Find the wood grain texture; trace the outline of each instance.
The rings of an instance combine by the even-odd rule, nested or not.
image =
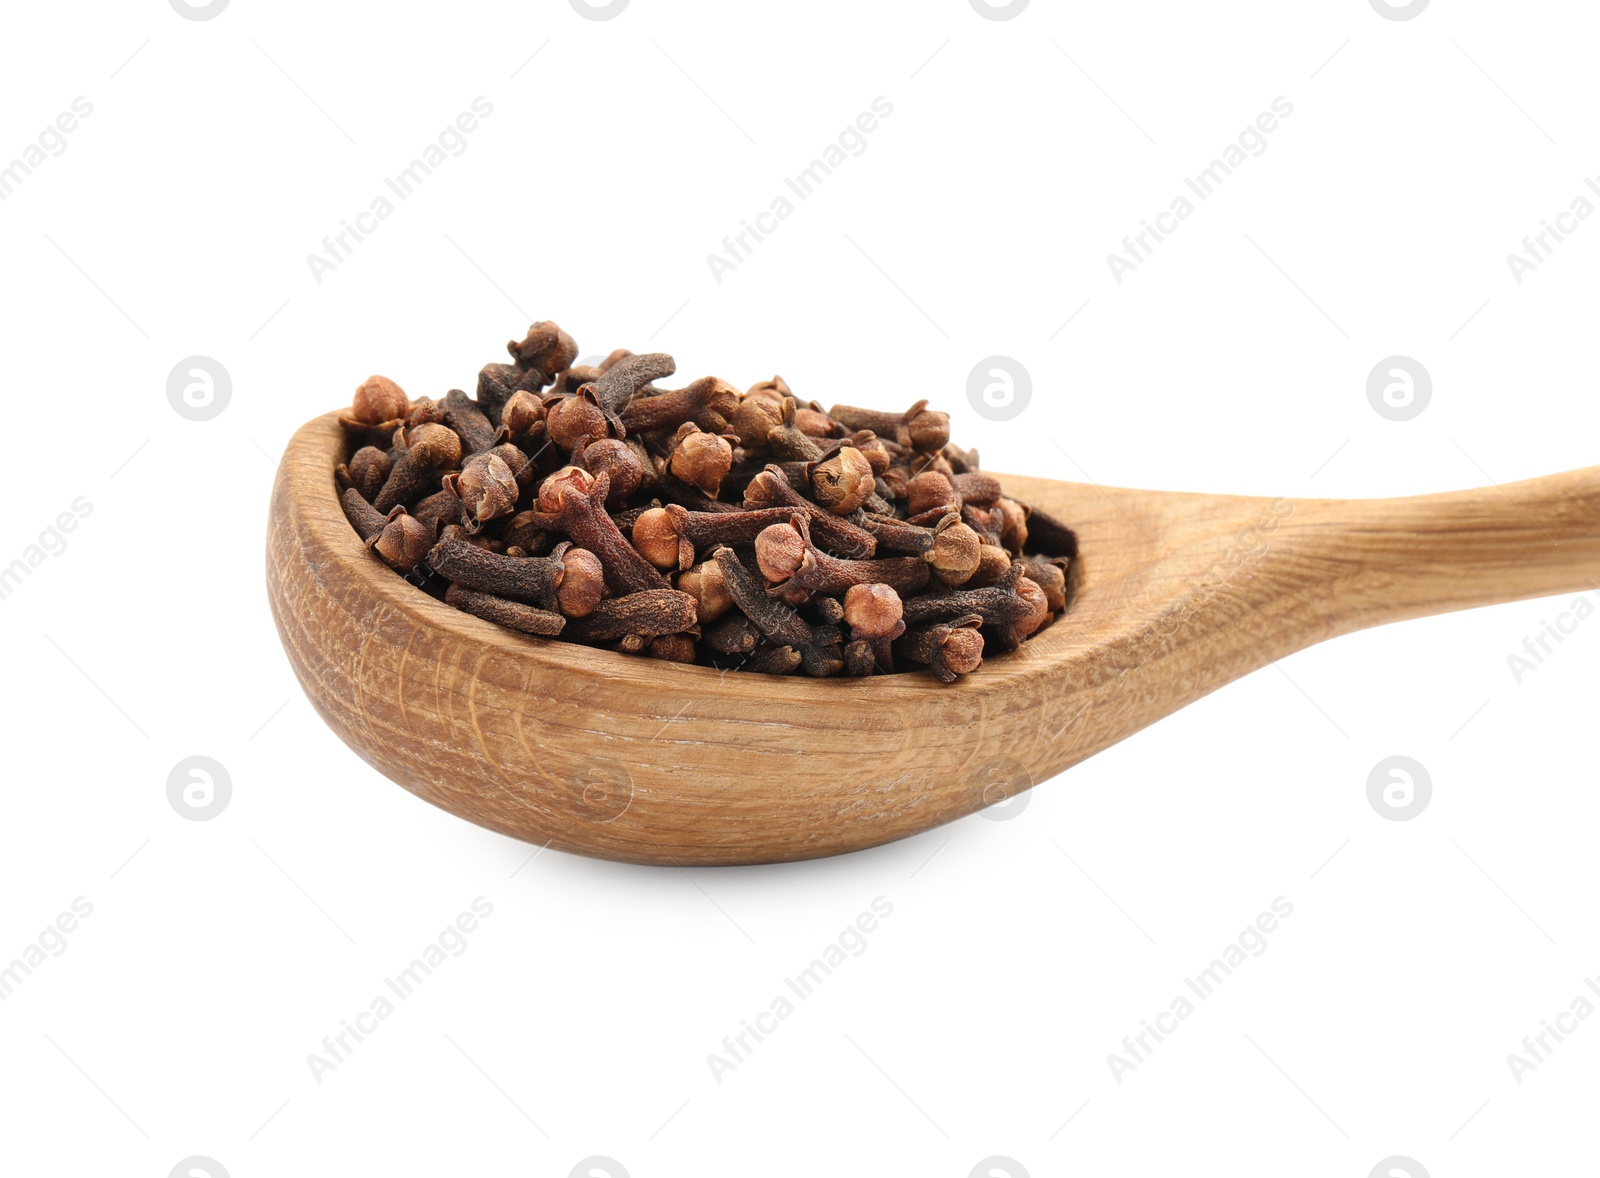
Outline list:
[[[309,699],[337,735],[380,772],[433,804],[495,831],[562,850],[636,863],[697,865],[775,862],[836,854],[888,842],[961,817],[1075,764],[1227,682],[1308,645],[1370,625],[1480,605],[1600,587],[1600,467],[1485,490],[1385,501],[1278,500],[1116,489],[1001,475],[1006,491],[1071,523],[1081,537],[1080,586],[1068,613],[1013,654],[989,658],[978,672],[949,688],[922,674],[820,680],[725,673],[522,636],[461,613],[419,592],[367,553],[342,514],[332,480],[343,442],[334,414],[303,426],[278,467],[266,542],[269,598],[285,649]]]

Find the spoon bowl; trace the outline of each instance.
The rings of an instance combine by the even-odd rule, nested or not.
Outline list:
[[[1068,612],[1012,653],[986,657],[980,670],[949,687],[924,674],[818,679],[725,672],[525,636],[467,615],[427,595],[374,559],[343,516],[333,471],[346,454],[335,413],[301,427],[278,467],[267,536],[267,585],[280,637],[307,697],[334,732],[371,766],[425,800],[491,830],[565,851],[646,864],[725,865],[801,860],[861,849],[916,834],[1014,796],[1232,680],[1308,645],[1368,626],[1451,610],[1565,592],[1600,591],[1600,466],[1501,487],[1387,501],[1294,500],[1128,490],[1000,474],[1006,493],[1070,524],[1081,542]]]

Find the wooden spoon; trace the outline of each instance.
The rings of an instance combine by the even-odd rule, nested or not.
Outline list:
[[[286,652],[312,704],[342,740],[382,773],[433,804],[512,837],[588,855],[647,864],[718,865],[796,860],[852,851],[909,836],[976,811],[1056,774],[1226,683],[1313,643],[1372,625],[1475,606],[1600,588],[1600,467],[1489,489],[1384,501],[1280,500],[1104,488],[1002,474],[1007,492],[1068,522],[1080,535],[1079,586],[1068,613],[1013,654],[987,658],[978,672],[947,688],[925,673],[824,680],[728,673],[523,636],[464,614],[422,593],[371,556],[342,515],[332,474],[345,445],[334,414],[303,426],[279,466],[268,529],[268,595]]]

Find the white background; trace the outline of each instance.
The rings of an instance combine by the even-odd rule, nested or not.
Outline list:
[[[1587,222],[1519,285],[1504,260],[1599,174],[1591,5],[1437,1],[1413,21],[1383,20],[1365,0],[1298,4],[1032,4],[1012,20],[984,20],[965,2],[765,6],[636,0],[613,21],[584,20],[563,0],[422,6],[235,2],[206,22],[145,2],[9,6],[0,89],[0,162],[16,155],[80,95],[94,111],[0,206],[8,507],[0,516],[0,564],[10,563],[79,496],[93,512],[5,601],[5,821],[0,826],[0,961],[11,960],[80,895],[94,910],[0,1005],[0,1172],[161,1176],[196,1154],[233,1174],[564,1174],[590,1154],[651,1175],[965,1174],[996,1154],[1030,1172],[1366,1175],[1381,1158],[1405,1154],[1435,1176],[1577,1171],[1592,1155],[1600,1020],[1590,1020],[1518,1085],[1505,1059],[1600,973],[1593,904],[1595,678],[1600,622],[1588,622],[1519,685],[1506,661],[1570,596],[1367,631],[1283,660],[1037,789],[1007,822],[982,816],[842,860],[679,873],[541,853],[432,809],[368,769],[312,713],[280,649],[263,593],[262,538],[274,461],[293,430],[381,371],[418,396],[463,386],[534,318],[556,318],[590,355],[618,346],[673,352],[684,377],[716,372],[743,386],[780,371],[804,397],[896,407],[929,396],[991,468],[1104,484],[1295,496],[1387,496],[1508,482],[1595,461],[1594,271],[1600,224]],[[1119,1084],[1105,1059],[1280,895],[1295,911],[1196,1014]],[[479,895],[494,911],[419,992],[318,1084],[305,1060]],[[894,110],[817,193],[719,284],[705,259],[880,95]],[[320,284],[305,261],[479,95],[494,106],[467,143]],[[1105,260],[1280,95],[1294,114],[1121,285]],[[878,896],[894,908],[853,957],[719,1085],[706,1061]],[[965,404],[967,371],[996,352],[1027,366],[1034,400],[1014,422],[986,422]],[[1398,352],[1427,366],[1434,399],[1415,421],[1385,421],[1366,401],[1368,370]],[[1367,803],[1367,773],[1393,753],[1423,762],[1435,793],[1420,818],[1388,822]],[[233,398],[213,421],[186,421],[167,403],[167,373],[196,353],[227,367]],[[167,773],[192,754],[220,760],[234,791],[220,817],[188,822],[167,803]]]

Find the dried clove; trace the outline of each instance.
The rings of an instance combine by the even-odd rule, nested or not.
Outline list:
[[[922,526],[914,526],[895,519],[859,511],[849,518],[851,522],[875,537],[878,549],[913,555],[925,555],[933,549],[936,537],[932,529]]]
[[[925,557],[938,579],[946,586],[964,585],[980,565],[983,539],[955,514],[948,514],[934,527],[934,544]]]
[[[726,512],[692,512],[676,503],[662,508],[649,509],[639,515],[632,528],[632,539],[635,547],[658,568],[686,570],[693,564],[696,550],[704,550],[720,545],[733,545],[754,543],[763,529],[773,524],[787,522],[795,513],[795,509],[780,507],[757,510]]]
[[[1070,529],[1047,513],[1005,494],[1001,479],[980,470],[977,453],[949,443],[949,418],[918,400],[899,413],[802,400],[780,376],[740,388],[713,375],[668,390],[655,384],[676,371],[671,355],[615,349],[597,364],[576,365],[577,345],[558,325],[542,320],[507,345],[510,360],[481,367],[474,397],[458,389],[414,400],[387,377],[369,377],[340,418],[347,446],[334,471],[334,487],[353,530],[381,561],[458,609],[511,629],[661,660],[770,674],[871,676],[922,667],[947,684],[979,668],[986,650],[1013,650],[1070,606],[1077,541]]]
[[[393,468],[393,459],[386,451],[365,445],[353,454],[347,467],[348,475],[353,484],[368,501],[375,500]]]
[[[604,367],[601,376],[594,384],[597,400],[606,412],[614,416],[622,415],[636,395],[654,381],[673,374],[676,370],[672,357],[663,353],[651,353],[640,355],[629,354]]]
[[[804,665],[804,657],[801,653],[786,645],[775,647],[769,647],[759,650],[746,661],[745,668],[753,672],[774,675],[784,675],[792,673]]]
[[[341,494],[341,502],[346,516],[361,539],[366,541],[381,531],[386,521],[385,514],[376,510],[367,500],[356,487],[348,487]]]
[[[1001,546],[1013,551],[1023,551],[1026,547],[1029,535],[1028,524],[1028,512],[1014,500],[1001,496],[996,499],[990,516],[999,515]]]
[[[762,638],[761,633],[750,619],[740,612],[734,612],[725,616],[704,629],[703,639],[710,650],[727,655],[749,654],[755,651]]]
[[[502,457],[492,452],[475,454],[464,465],[461,471],[446,474],[442,481],[442,490],[460,501],[467,532],[476,533],[490,520],[511,514],[515,509],[520,489],[511,469]]]
[[[733,449],[726,438],[702,431],[693,422],[685,422],[678,432],[669,465],[670,472],[676,478],[695,487],[713,500],[718,496],[723,479],[728,475],[733,463]]]
[[[785,424],[784,398],[772,390],[758,386],[748,393],[734,412],[729,431],[739,438],[740,444],[748,448],[759,448],[767,446],[772,429]]]
[[[580,448],[590,439],[596,439],[606,436],[609,428],[609,421],[596,396],[595,385],[586,385],[573,395],[558,399],[547,405],[545,423],[549,438],[558,445],[569,450]]]
[[[367,545],[391,568],[403,575],[411,573],[423,559],[433,541],[433,531],[418,520],[410,516],[403,506],[396,506],[390,513],[383,527],[367,540]]]
[[[1000,640],[1004,649],[1013,649],[1042,623],[1048,612],[1048,606],[1042,590],[1024,575],[1024,566],[1015,562],[1006,578],[999,584],[987,588],[932,593],[913,598],[905,603],[905,617],[908,624],[947,620],[970,613],[979,615]]]
[[[482,550],[453,528],[446,528],[443,536],[426,555],[429,567],[447,580],[468,589],[540,605],[572,617],[588,616],[599,605],[603,584],[603,573],[598,559],[592,553],[563,542],[547,557],[514,557]]]
[[[647,654],[651,657],[667,661],[683,663],[693,663],[697,653],[695,636],[691,633],[677,633],[665,635],[659,635],[651,639],[645,649]]]
[[[868,459],[858,450],[848,445],[839,448],[829,457],[815,464],[810,471],[810,479],[816,501],[835,515],[846,516],[858,509],[875,490],[875,477]]]
[[[994,476],[983,472],[972,471],[953,475],[949,479],[954,491],[964,503],[982,507],[993,507],[1002,497],[1001,484]]]
[[[560,636],[567,623],[562,615],[485,593],[474,591],[452,584],[446,592],[446,603],[487,621],[530,634],[548,637]]]
[[[409,398],[396,383],[383,376],[375,375],[370,377],[357,388],[352,401],[352,415],[355,420],[369,424],[385,423],[404,418],[409,409]]]
[[[939,451],[949,442],[949,423],[947,414],[928,410],[926,400],[918,400],[903,414],[886,413],[836,404],[829,412],[830,416],[850,430],[871,430],[882,437],[895,439],[900,445],[920,451]]]
[[[731,549],[721,546],[712,555],[719,566],[734,602],[765,637],[776,643],[793,648],[800,656],[800,664],[807,674],[820,677],[838,673],[843,667],[840,636],[835,628],[826,626],[814,628],[805,622],[793,608],[769,596],[755,578],[740,562]]]
[[[445,425],[424,424],[397,431],[395,436],[398,453],[391,472],[373,505],[377,510],[386,512],[395,506],[410,503],[439,489],[443,474],[456,467],[460,460],[462,451],[459,437]]]
[[[517,514],[503,524],[502,537],[508,550],[514,547],[529,555],[543,555],[552,549],[555,543],[554,533],[540,526],[538,522],[540,513],[536,511],[525,511]]]
[[[780,461],[816,462],[823,458],[824,450],[817,440],[801,431],[795,424],[798,411],[793,399],[786,399],[780,403],[780,421],[768,429],[765,441],[771,458]]]
[[[385,377],[374,375],[358,386],[353,396],[349,416],[341,415],[340,422],[351,445],[385,447],[396,429],[404,423],[409,403],[405,393],[397,384]]]
[[[773,585],[772,592],[792,588],[833,595],[846,593],[852,586],[881,583],[899,592],[914,593],[926,585],[929,578],[929,563],[919,557],[896,557],[871,560],[851,560],[834,557],[815,547],[810,540],[809,521],[797,511],[787,523],[774,524],[763,530],[756,538],[756,554],[763,574]]]
[[[524,381],[518,387],[529,388],[542,387],[551,383],[557,373],[569,366],[578,354],[578,348],[571,336],[550,321],[540,321],[530,326],[523,340],[507,343],[507,349]]]
[[[877,669],[886,673],[893,670],[891,643],[906,631],[903,619],[903,604],[897,591],[889,584],[857,584],[848,589],[843,602],[843,617],[850,629],[852,641],[864,641],[873,654]]]
[[[978,564],[964,584],[967,588],[982,588],[998,584],[1005,579],[1013,562],[1010,553],[1003,547],[985,544],[980,548]],[[1030,567],[1025,574],[1031,579],[1035,579],[1033,571]]]
[[[448,525],[464,526],[467,521],[460,497],[442,489],[419,501],[412,513],[420,521],[437,535]]]
[[[950,620],[907,630],[894,645],[894,654],[909,661],[927,666],[944,683],[954,683],[959,676],[971,673],[981,665],[984,642],[980,629],[984,618],[977,614],[967,614]]]
[[[797,492],[778,466],[770,465],[746,488],[744,503],[747,510],[778,506],[798,509],[806,513],[818,545],[833,554],[854,559],[866,559],[876,554],[877,542],[872,533],[847,521],[804,498]]]
[[[618,596],[669,587],[663,577],[623,536],[603,507],[610,484],[606,475],[592,476],[578,468],[566,468],[550,477],[540,489],[541,508],[554,504],[554,510],[535,514],[532,521],[570,536],[578,545],[595,553],[603,565],[607,586]]]
[[[442,404],[444,424],[456,432],[461,441],[463,452],[470,455],[484,451],[495,444],[497,431],[477,405],[461,390],[455,389],[448,392]]]
[[[594,475],[604,474],[609,478],[608,507],[617,508],[626,503],[639,489],[644,480],[644,464],[639,453],[625,441],[611,438],[603,438],[588,444],[583,450],[581,457],[584,468]]]
[[[738,408],[740,395],[737,389],[719,378],[707,377],[695,381],[681,389],[666,392],[650,397],[635,397],[619,415],[624,425],[629,432],[647,432],[663,429],[674,429],[686,422],[693,422],[700,428],[716,434],[728,428],[730,419]]]
[[[839,437],[842,427],[819,408],[797,407],[795,415],[795,427],[807,436],[819,439]]]
[[[907,508],[912,521],[918,523],[935,521],[952,512],[960,513],[961,501],[954,488],[952,480],[942,472],[925,470],[910,479],[906,485]]]
[[[1068,570],[1070,563],[1066,558],[1035,556],[1024,556],[1020,562],[1025,568],[1024,575],[1038,585],[1045,594],[1048,607],[1052,613],[1059,613],[1065,610],[1068,599]]]
[[[580,641],[592,642],[636,638],[650,638],[689,631],[696,625],[695,600],[687,594],[669,588],[638,592],[602,601],[591,614],[569,622],[568,636]]]
[[[517,390],[506,401],[501,409],[499,423],[506,436],[514,441],[535,436],[535,431],[545,420],[545,406],[537,397],[525,390]]]
[[[713,561],[707,560],[680,574],[675,587],[693,596],[697,603],[697,619],[703,625],[722,617],[732,606],[732,599],[728,591],[719,566]]]

